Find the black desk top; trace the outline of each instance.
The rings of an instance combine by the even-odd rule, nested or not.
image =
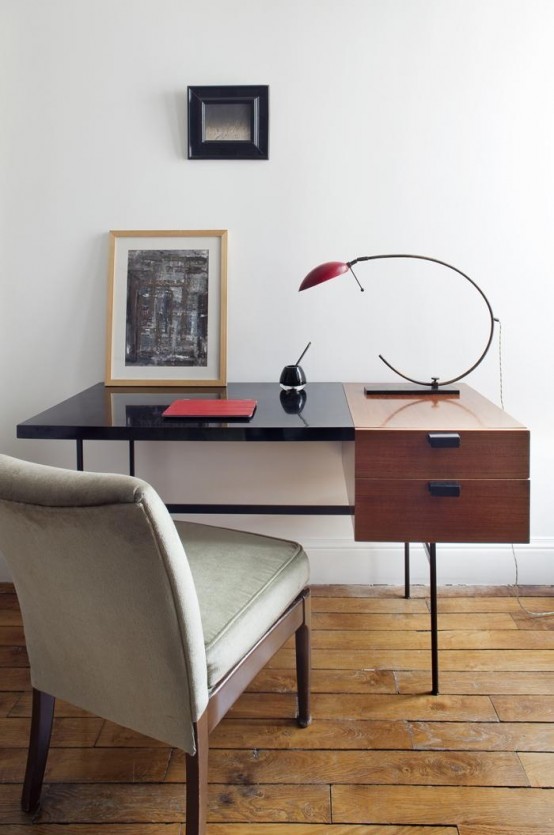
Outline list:
[[[309,383],[300,395],[282,393],[278,383],[230,383],[226,388],[136,388],[128,389],[107,387],[99,383],[17,425],[17,438],[95,440],[316,441],[354,440],[354,427],[342,383]],[[250,421],[215,421],[163,418],[162,413],[173,400],[185,398],[226,399],[256,399],[258,408]]]

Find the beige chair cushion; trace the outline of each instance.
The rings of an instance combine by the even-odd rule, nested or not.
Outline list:
[[[176,527],[185,548],[199,601],[208,669],[208,689],[212,688],[252,647],[307,584],[309,576],[308,558],[299,544],[286,540],[199,524],[176,522]]]

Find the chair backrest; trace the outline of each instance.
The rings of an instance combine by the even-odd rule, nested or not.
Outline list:
[[[121,475],[78,472],[29,463],[0,454],[0,548],[7,561],[20,601],[34,687],[134,730],[194,753],[193,721],[198,719],[208,702],[206,662],[198,599],[183,547],[167,509],[153,488],[139,479]]]

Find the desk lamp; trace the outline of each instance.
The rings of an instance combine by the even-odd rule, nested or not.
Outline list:
[[[404,374],[397,369],[379,353],[379,358],[395,373],[410,384],[381,384],[365,385],[365,394],[436,394],[455,395],[459,394],[459,389],[451,388],[452,384],[460,380],[472,372],[482,361],[490,348],[493,336],[495,318],[490,304],[484,293],[474,280],[457,268],[441,260],[426,256],[406,254],[385,254],[358,257],[346,263],[335,261],[323,263],[311,270],[301,283],[299,290],[305,290],[350,271],[354,277],[361,291],[364,290],[352,267],[361,262],[386,259],[415,259],[434,263],[450,269],[464,278],[477,290],[486,304],[490,320],[490,332],[484,349],[477,360],[464,372],[446,381],[442,381],[437,377],[432,377],[430,381],[422,381],[414,379]]]

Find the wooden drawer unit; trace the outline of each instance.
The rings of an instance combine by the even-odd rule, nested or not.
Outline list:
[[[526,542],[529,538],[529,432],[500,409],[466,386],[461,386],[460,398],[426,396],[411,399],[365,397],[362,386],[352,384],[345,386],[356,430],[353,474],[355,517],[355,539],[365,541],[443,542]]]

